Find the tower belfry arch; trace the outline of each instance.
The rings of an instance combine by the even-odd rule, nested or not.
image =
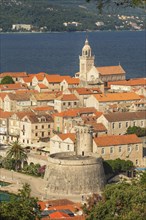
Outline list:
[[[85,80],[86,82],[87,78],[87,74],[94,65],[95,56],[92,55],[92,50],[89,44],[88,37],[86,36],[85,44],[84,45],[82,49],[82,54],[83,55],[79,56],[79,77],[81,80]]]

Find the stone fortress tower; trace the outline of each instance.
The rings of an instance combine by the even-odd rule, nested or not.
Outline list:
[[[80,62],[79,67],[80,65],[79,69],[80,67],[79,72],[79,77],[81,80],[85,80],[86,82],[87,78],[87,74],[94,65],[94,61],[95,57],[93,56],[92,55],[92,51],[88,41],[88,39],[86,39],[84,47],[82,49],[82,55],[80,56],[79,57]]]
[[[92,127],[88,125],[80,125],[76,127],[76,143],[75,152],[66,152],[53,154],[49,156],[48,160],[48,164],[46,168],[44,179],[47,183],[46,187],[48,195],[59,196],[59,197],[68,196],[77,196],[86,195],[84,196],[90,195],[93,193],[100,193],[105,185],[105,176],[102,162],[102,158],[97,158],[92,155]]]

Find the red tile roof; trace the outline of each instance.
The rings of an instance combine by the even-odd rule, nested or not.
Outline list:
[[[25,84],[20,83],[16,83],[14,84],[8,84],[0,85],[0,90],[2,91],[15,90],[24,90],[25,89],[26,90],[27,89],[27,85]]]
[[[79,117],[83,114],[93,114],[95,115],[97,111],[94,107],[84,107],[82,108],[76,108],[67,110],[59,113],[56,113],[52,116],[57,117],[55,116],[60,117]]]
[[[146,85],[146,78],[136,78],[138,79],[134,78],[136,79],[130,79],[118,81],[108,82],[108,86],[115,85],[120,85],[129,86],[133,86]]]
[[[19,77],[27,77],[27,73],[25,72],[2,72],[4,73],[0,73],[0,78],[2,78],[6,76],[7,76],[16,77],[14,78]]]
[[[62,95],[58,97],[57,96],[57,100],[66,101],[76,101],[79,99],[75,96],[77,95],[71,94],[64,94]]]
[[[124,92],[122,93],[113,93],[101,94],[97,94],[93,95],[99,102],[103,102],[118,101],[122,101],[135,100],[139,100],[141,99],[139,95],[133,92],[129,92],[125,93]]]
[[[75,133],[66,133],[62,134],[58,134],[59,137],[63,140],[68,139],[66,138],[70,138],[74,143],[75,141]]]
[[[63,76],[56,74],[52,75],[46,75],[46,78],[49,83],[60,83],[65,79],[70,79],[70,76]]]
[[[13,113],[14,112],[5,112],[2,110],[0,110],[0,118],[5,118],[5,119],[10,117]]]
[[[121,66],[119,65],[117,66],[108,66],[100,67],[96,67],[97,71],[101,74],[99,75],[114,75],[119,74],[117,75],[121,74],[125,74],[125,72]]]
[[[48,87],[42,83],[38,83],[38,85],[37,86],[41,89],[48,89]]]
[[[142,143],[142,140],[135,135],[136,134],[132,134],[130,135],[118,135],[106,136],[102,136],[94,138],[95,144],[96,142],[97,147],[116,146],[122,145],[133,144]]]
[[[78,78],[70,78],[72,77],[68,78],[65,79],[67,83],[71,85],[74,84],[79,84],[80,83],[80,79]]]
[[[74,88],[74,90],[76,90],[79,95],[89,95],[98,93],[102,93],[101,92],[99,88]]]
[[[50,218],[55,219],[56,218],[58,218],[63,219],[61,218],[65,219],[67,218],[65,217],[71,217],[69,215],[60,211],[55,211],[57,212],[54,212],[50,214],[49,213]]]

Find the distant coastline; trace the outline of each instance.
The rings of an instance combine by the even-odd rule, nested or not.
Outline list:
[[[80,33],[84,32],[82,33],[87,32],[85,31],[47,31],[49,32],[45,31],[47,32],[0,32],[0,34],[47,34],[51,33],[49,34],[60,33]],[[123,32],[127,31],[130,32],[128,31],[133,32],[141,32],[146,31],[146,29],[136,30],[128,29],[130,30],[126,29],[124,30],[89,30],[87,31],[88,33],[95,32]]]

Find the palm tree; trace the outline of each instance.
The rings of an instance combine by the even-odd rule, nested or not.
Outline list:
[[[7,155],[6,157],[10,159],[12,159],[12,157],[15,161],[15,170],[17,171],[23,161],[27,159],[27,154],[25,150],[18,141],[14,141],[16,142],[12,142],[10,145],[10,149],[7,151]]]

